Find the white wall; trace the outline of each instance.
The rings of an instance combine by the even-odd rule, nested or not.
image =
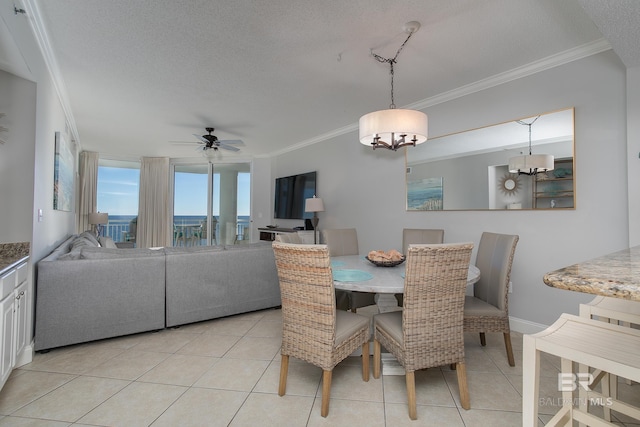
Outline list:
[[[22,78],[0,70],[0,112],[5,114],[0,123],[9,131],[0,133],[0,138],[6,142],[0,146],[0,243],[31,242],[32,224],[30,213],[33,209],[33,190],[34,184],[33,163],[35,142],[36,98],[36,84]]]
[[[32,322],[33,314],[35,265],[69,234],[74,233],[74,212],[53,211],[53,187],[55,140],[54,136],[57,131],[65,134],[68,141],[72,140],[66,128],[66,118],[48,71],[29,26],[26,16],[13,14],[13,3],[9,0],[0,0],[0,34],[4,35],[0,42],[0,49],[8,48],[20,51],[19,64],[3,65],[12,71],[20,73],[27,81],[7,73],[0,73],[0,87],[9,84],[17,97],[12,96],[7,114],[11,119],[11,137],[6,145],[0,148],[0,183],[0,199],[3,205],[0,209],[0,242],[7,243],[18,241],[31,241],[31,268],[29,274],[30,286],[29,293],[32,297],[29,306],[30,313],[28,317]],[[22,103],[31,103],[29,112],[18,118],[13,115],[22,108]],[[37,211],[40,207],[43,211],[43,222],[37,222]],[[27,328],[29,332],[28,343],[32,342],[32,328],[30,324]],[[7,199],[13,202],[5,207]]]
[[[16,69],[29,69],[30,75],[22,76],[36,83],[36,115],[30,126],[36,137],[27,143],[33,146],[24,148],[31,153],[31,163],[26,165],[24,173],[29,174],[33,183],[27,191],[32,194],[32,200],[28,212],[20,212],[29,222],[28,240],[31,241],[31,257],[32,265],[44,256],[69,234],[73,234],[75,227],[74,212],[53,211],[53,176],[54,172],[55,132],[62,132],[68,141],[73,140],[66,127],[66,118],[45,63],[40,53],[37,43],[29,26],[28,17],[24,15],[14,15],[13,4],[10,0],[2,0],[0,27],[4,27],[2,33],[11,35],[12,40],[2,40],[3,44],[10,43],[19,49],[25,66]],[[7,175],[3,173],[0,178],[12,182],[18,182],[13,175]],[[37,222],[37,209],[43,209],[43,222]],[[3,222],[0,226],[0,235],[5,235],[1,230],[7,227],[12,228],[13,224]]]
[[[429,108],[430,132],[433,137],[575,106],[576,210],[558,211],[493,211],[405,212],[405,193],[404,156],[402,152],[373,151],[359,144],[356,132],[279,156],[273,163],[273,177],[312,170],[318,170],[318,195],[324,199],[326,212],[320,213],[320,228],[357,227],[360,250],[400,248],[402,228],[444,228],[446,242],[474,241],[477,246],[482,230],[520,235],[512,272],[514,291],[510,298],[510,316],[525,320],[518,325],[522,331],[530,321],[535,326],[551,324],[563,312],[577,313],[578,303],[590,300],[591,296],[547,287],[541,280],[546,272],[628,247],[627,168],[625,78],[625,68],[613,52],[609,51]]]
[[[628,151],[628,177],[629,221],[629,238],[631,247],[640,245],[640,118],[640,66],[627,70],[627,129]]]

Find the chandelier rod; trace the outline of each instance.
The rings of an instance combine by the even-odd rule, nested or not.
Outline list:
[[[517,123],[523,125],[528,126],[529,136],[529,155],[532,155],[532,148],[531,143],[532,145],[532,139],[531,134],[532,130],[531,128],[534,123],[541,117],[537,116],[536,118],[529,123],[527,123],[521,120],[516,120]]]
[[[394,65],[397,61],[398,56],[404,47],[415,31],[415,30],[409,31],[409,34],[397,51],[395,56],[392,58],[385,58],[371,51],[372,56],[380,63],[390,63],[391,87],[391,100],[390,109],[395,109],[396,107],[394,101]]]

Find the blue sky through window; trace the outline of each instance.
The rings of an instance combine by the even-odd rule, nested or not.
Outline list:
[[[98,174],[97,207],[99,212],[107,212],[111,215],[137,215],[138,211],[139,183],[139,169],[100,166]],[[184,173],[176,172],[175,185],[175,210],[174,215],[206,215],[207,209],[207,174]],[[238,197],[237,216],[250,216],[250,173],[238,173]],[[214,182],[214,195],[219,194],[219,176],[215,173]],[[213,207],[215,217],[219,215],[219,200],[216,196]]]
[[[97,199],[97,208],[99,212],[106,212],[112,215],[138,215],[139,180],[140,170],[136,169],[113,167],[106,167],[100,166],[98,170]]]

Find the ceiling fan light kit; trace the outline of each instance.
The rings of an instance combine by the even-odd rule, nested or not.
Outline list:
[[[403,26],[403,30],[409,34],[393,58],[384,58],[372,52],[372,56],[379,62],[389,64],[391,77],[391,103],[389,109],[376,111],[363,115],[359,121],[359,140],[363,145],[372,146],[373,149],[384,148],[395,151],[399,148],[409,145],[413,146],[425,142],[428,137],[428,118],[426,114],[420,111],[405,109],[396,109],[394,102],[394,65],[400,52],[411,37],[420,27],[420,23],[416,21],[410,21]]]
[[[206,127],[205,130],[209,133],[205,135],[201,135],[193,134],[199,141],[196,143],[201,144],[200,150],[205,151],[209,150],[218,151],[219,148],[236,152],[241,150],[233,145],[242,145],[244,141],[238,140],[219,140],[216,136],[212,134],[216,128],[210,127]]]

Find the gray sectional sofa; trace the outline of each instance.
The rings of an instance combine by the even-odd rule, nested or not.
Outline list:
[[[264,242],[226,247],[201,247],[146,249],[118,249],[106,239],[101,246],[89,232],[70,237],[37,265],[35,319],[35,350],[39,351],[67,345],[176,326],[256,310],[279,306],[281,302],[278,279],[273,252],[270,243]]]

